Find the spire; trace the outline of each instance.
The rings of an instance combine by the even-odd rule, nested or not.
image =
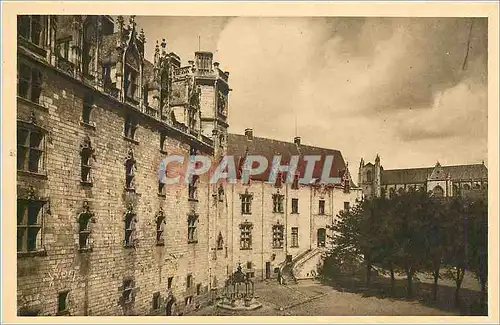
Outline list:
[[[364,167],[364,160],[365,159],[361,158],[360,163],[360,167]]]
[[[377,153],[375,160],[376,163],[380,163],[380,158],[378,154]]]

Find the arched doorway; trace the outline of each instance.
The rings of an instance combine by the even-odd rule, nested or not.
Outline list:
[[[433,195],[436,197],[443,197],[444,195],[444,191],[442,187],[438,185],[435,187],[434,187],[433,191]]]
[[[325,247],[326,241],[326,229],[324,228],[319,228],[317,231],[317,246],[320,247]]]
[[[170,298],[172,299],[169,299],[166,305],[165,313],[167,316],[171,316],[175,315],[176,309],[175,299],[174,298]]]

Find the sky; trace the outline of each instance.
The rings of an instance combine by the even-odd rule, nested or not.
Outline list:
[[[291,141],[296,134],[301,137],[301,143],[340,150],[351,169],[351,174],[356,175],[360,159],[372,162],[378,153],[384,169],[433,166],[438,160],[442,165],[469,164],[487,162],[487,20],[483,18],[405,18],[289,17],[283,18],[259,17],[142,17],[135,18],[139,28],[143,28],[146,35],[146,58],[152,60],[156,40],[166,39],[168,51],[172,51],[181,56],[183,65],[192,59],[196,50],[211,51],[222,69],[230,72],[229,121],[229,132],[242,134],[245,128],[253,128],[254,136]]]

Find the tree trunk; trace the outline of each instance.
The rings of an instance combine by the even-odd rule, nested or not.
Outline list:
[[[432,290],[433,301],[437,301],[438,288],[439,272],[439,267],[433,271],[433,276],[434,280]]]
[[[366,286],[369,287],[370,287],[371,279],[371,263],[369,262],[367,262],[366,269]]]
[[[479,280],[480,280],[481,289],[480,304],[481,309],[484,315],[488,315],[487,304],[486,305],[487,297],[486,284],[486,280],[485,276],[480,276]]]
[[[412,281],[413,275],[413,271],[411,267],[406,269],[407,279],[407,294],[408,298],[411,298],[413,295]]]
[[[394,295],[395,293],[395,276],[394,269],[391,264],[390,274],[391,278],[391,294]]]
[[[461,268],[457,267],[455,282],[456,282],[455,295],[455,306],[456,308],[460,308],[460,290],[462,282],[464,275],[465,270]]]

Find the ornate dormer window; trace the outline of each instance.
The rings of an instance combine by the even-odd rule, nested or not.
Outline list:
[[[166,219],[162,208],[160,208],[160,209],[156,215],[155,220],[156,218],[156,245],[159,246],[163,246],[164,244],[164,240],[163,236],[164,232],[164,228],[166,224]]]
[[[137,169],[136,165],[136,161],[134,157],[133,149],[129,149],[127,159],[126,157],[124,165],[125,167],[125,189],[128,191],[135,191],[135,186],[134,182],[135,176],[135,172]]]
[[[280,191],[278,190],[276,191],[278,192],[272,195],[273,203],[273,212],[276,213],[283,213],[283,205],[284,195],[280,194]]]
[[[90,77],[94,77],[95,71],[95,61],[96,57],[97,31],[97,22],[94,16],[88,16],[85,21],[83,28],[82,56],[82,71],[84,76],[88,78]]]
[[[87,251],[91,249],[90,239],[91,231],[90,224],[95,221],[94,217],[94,213],[90,211],[89,202],[84,200],[82,211],[78,216],[78,222],[79,228],[78,232],[79,238],[79,251]]]
[[[124,246],[127,247],[135,247],[136,243],[136,228],[137,218],[136,214],[133,210],[133,205],[129,203],[127,210],[124,215]]]
[[[138,54],[135,49],[128,49],[125,59],[124,80],[124,91],[125,99],[137,104],[139,101],[139,85],[140,87],[139,79],[139,75],[140,67]]]
[[[90,138],[87,135],[84,140],[83,144],[80,145],[81,167],[81,180],[82,184],[92,184],[93,180],[91,172],[92,167],[91,164],[91,160],[96,160],[95,151],[92,147]]]

